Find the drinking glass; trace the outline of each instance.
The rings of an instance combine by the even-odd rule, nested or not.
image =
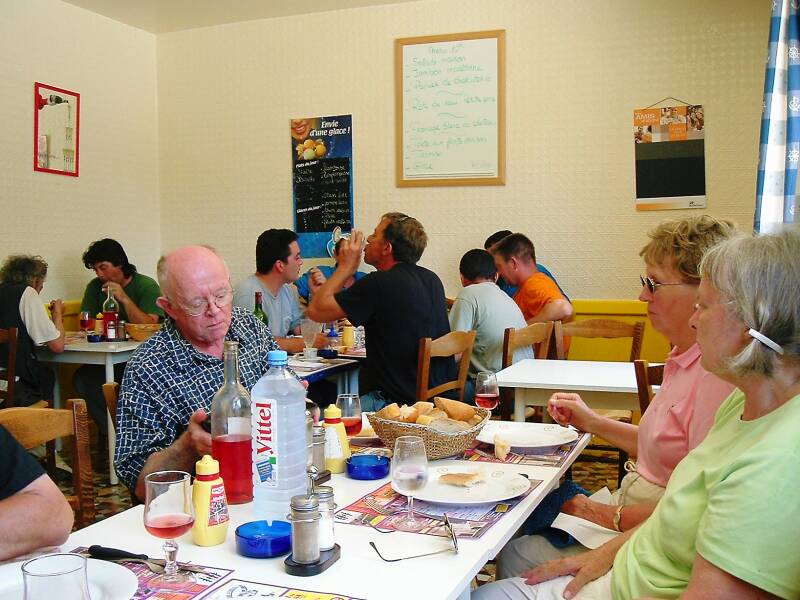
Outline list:
[[[91,314],[87,311],[81,311],[79,315],[79,324],[80,328],[84,335],[84,336],[88,334],[89,330],[93,328],[94,323],[92,321]]]
[[[22,563],[22,568],[24,584],[24,600],[49,600],[55,596],[79,600],[90,600],[87,578],[86,558],[78,554],[66,553],[54,553],[33,558]]]
[[[191,495],[191,482],[189,473],[181,471],[157,471],[146,476],[146,501],[144,511],[144,526],[150,534],[166,540],[163,546],[166,559],[165,569],[163,574],[148,583],[152,586],[173,589],[179,589],[194,581],[193,577],[189,574],[179,572],[176,560],[178,545],[175,539],[190,530],[194,522],[194,516]]]
[[[408,498],[408,510],[407,515],[399,520],[396,525],[398,529],[406,531],[419,531],[425,522],[415,517],[413,509],[413,501],[415,493],[424,487],[427,481],[427,459],[423,439],[417,436],[401,436],[396,439],[394,449],[391,468],[392,476],[392,485],[395,490]]]
[[[306,348],[308,349],[313,348],[316,337],[322,330],[322,324],[309,319],[302,319],[300,324],[301,334]]]
[[[475,401],[477,406],[491,410],[495,409],[499,402],[499,391],[495,373],[490,371],[482,371],[477,374],[475,392]]]
[[[355,394],[338,394],[336,401],[336,405],[341,411],[341,416],[348,438],[356,435],[362,430],[362,414],[359,395]]]

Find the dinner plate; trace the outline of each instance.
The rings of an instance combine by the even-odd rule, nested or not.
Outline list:
[[[524,493],[529,489],[530,483],[528,479],[520,474],[490,466],[471,462],[466,462],[443,466],[428,467],[428,482],[413,498],[439,504],[449,504],[472,505],[494,503],[514,498]],[[486,480],[469,488],[441,483],[438,479],[446,473],[481,473]]]
[[[530,423],[499,421],[488,421],[477,437],[479,441],[490,444],[494,444],[495,435],[500,434],[502,439],[508,442],[512,448],[538,448],[553,447],[572,442],[579,438],[579,433],[573,429],[554,424]]]
[[[130,600],[137,590],[138,586],[138,580],[134,573],[123,566],[112,562],[87,559],[87,577],[90,596],[92,600]],[[20,600],[24,594],[23,576],[21,568],[23,561],[0,565],[0,600]],[[58,597],[58,590],[53,590],[54,597]]]

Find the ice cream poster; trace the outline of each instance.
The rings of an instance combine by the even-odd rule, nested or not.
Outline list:
[[[704,143],[705,121],[703,105],[681,105],[634,110],[633,129],[636,183],[636,211],[642,211],[706,207]]]
[[[349,232],[353,226],[352,130],[352,115],[347,115],[290,119],[290,128],[293,178],[294,224],[303,256],[311,257],[329,257],[328,246],[335,233]]]

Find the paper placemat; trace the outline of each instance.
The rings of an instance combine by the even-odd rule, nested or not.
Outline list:
[[[213,590],[203,597],[203,600],[227,600],[231,598],[289,598],[299,600],[364,600],[350,596],[336,593],[312,591],[238,579],[231,579]]]

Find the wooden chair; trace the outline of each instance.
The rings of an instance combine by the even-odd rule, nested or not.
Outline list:
[[[653,398],[654,394],[652,388],[653,385],[661,385],[663,378],[664,364],[650,365],[647,360],[640,359],[634,361],[634,366],[636,377],[638,392],[638,396],[641,414],[644,414]]]
[[[95,518],[95,499],[89,441],[88,416],[85,401],[79,398],[67,401],[68,409],[17,407],[0,410],[0,422],[17,440],[24,448],[29,449],[62,437],[72,436],[72,460],[74,495],[66,497],[75,512],[77,526],[81,528],[93,523]]]
[[[556,358],[567,358],[569,353],[564,351],[564,337],[601,338],[609,339],[624,338],[631,338],[632,342],[628,361],[634,361],[640,358],[645,322],[628,323],[612,319],[591,319],[567,323],[556,322],[555,329]]]
[[[115,382],[109,382],[102,385],[103,394],[109,414],[116,430],[116,419],[119,387],[119,383]]]
[[[554,328],[554,321],[540,323],[534,323],[522,328],[507,328],[504,333],[502,360],[502,368],[506,368],[513,364],[514,351],[523,346],[532,346],[535,358],[546,359],[549,355]],[[513,388],[502,387],[500,391],[500,420],[510,420],[514,402],[514,392]]]
[[[459,400],[463,401],[465,384],[476,334],[475,331],[464,332],[460,331],[455,331],[434,340],[430,338],[421,338],[419,344],[417,383],[417,392],[416,396],[418,401],[425,401],[432,397],[450,390],[459,390]],[[429,378],[431,357],[453,357],[460,354],[457,379],[437,386],[429,389]]]
[[[7,385],[5,390],[0,389],[0,399],[4,400],[1,407],[6,408],[14,406],[14,397],[16,374],[17,329],[18,328],[10,328],[6,329],[0,329],[0,345],[4,344],[8,344],[8,358],[6,370],[0,370],[0,380],[6,381]]]

